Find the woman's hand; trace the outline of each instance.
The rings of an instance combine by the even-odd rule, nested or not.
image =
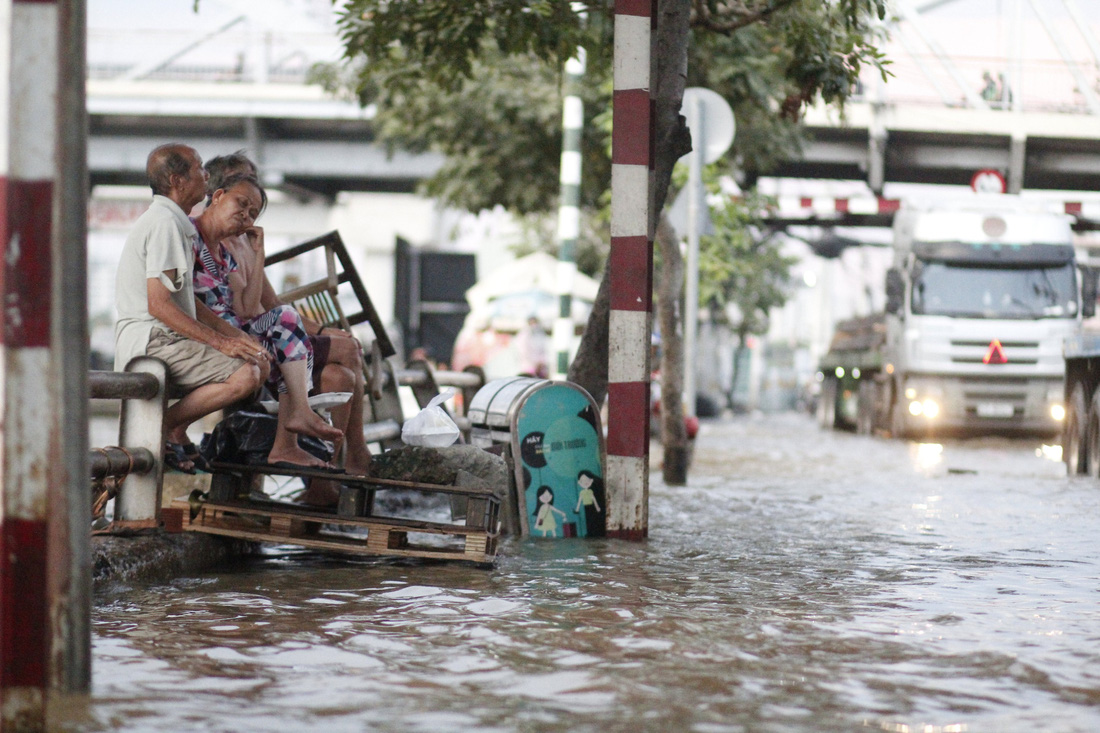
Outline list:
[[[263,267],[264,255],[264,232],[262,227],[252,226],[245,230],[243,234],[254,256],[258,257],[258,262],[261,268]]]

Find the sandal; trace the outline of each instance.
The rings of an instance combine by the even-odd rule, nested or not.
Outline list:
[[[202,455],[194,443],[189,443],[180,445],[187,460],[191,462],[196,470],[209,473],[210,471],[210,466],[208,462]]]
[[[183,473],[192,475],[196,474],[195,465],[187,455],[184,446],[178,443],[166,442],[165,445],[164,464],[166,468],[172,469]]]

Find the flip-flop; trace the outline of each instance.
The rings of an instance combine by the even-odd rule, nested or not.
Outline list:
[[[343,474],[347,472],[342,468],[328,465],[322,466],[313,466],[302,464],[298,464],[287,461],[279,461],[272,463],[252,464],[259,468],[275,469],[306,470],[335,474]]]
[[[195,465],[187,455],[185,451],[184,446],[178,443],[167,441],[165,445],[164,463],[166,467],[183,473],[192,475],[196,474]]]
[[[192,462],[196,470],[204,472],[210,472],[210,466],[208,462],[202,455],[194,443],[181,444],[184,454],[188,460]]]

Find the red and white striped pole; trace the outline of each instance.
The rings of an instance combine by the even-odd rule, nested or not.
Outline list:
[[[650,347],[652,306],[652,268],[653,234],[651,227],[654,121],[654,110],[651,98],[651,43],[655,33],[657,0],[616,0],[615,4],[610,281],[607,470],[608,503],[607,536],[638,540],[646,538],[648,530]]]
[[[51,627],[49,605],[47,498],[54,401],[50,379],[51,301],[51,245],[56,147],[59,46],[57,2],[44,0],[0,0],[0,127],[0,276],[0,467],[0,723],[5,730],[38,729],[44,726],[45,697],[49,682]]]

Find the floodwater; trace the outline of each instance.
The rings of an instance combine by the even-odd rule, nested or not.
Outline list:
[[[649,541],[545,540],[507,541],[494,569],[405,561],[338,558],[277,546],[230,569],[150,587],[114,588],[97,595],[93,618],[94,683],[91,704],[60,729],[88,731],[325,731],[825,731],[1096,731],[1100,720],[1100,482],[1066,477],[1056,449],[1036,440],[986,439],[925,444],[820,432],[809,417],[787,414],[703,425],[689,487],[667,488],[653,471]]]

